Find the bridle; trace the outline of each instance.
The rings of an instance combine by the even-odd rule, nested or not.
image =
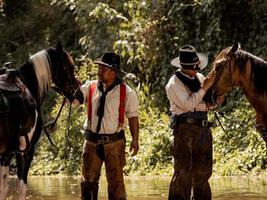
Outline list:
[[[75,77],[72,77],[70,84],[70,92],[66,92],[64,89],[64,85],[61,85],[60,82],[54,77],[59,77],[63,75],[61,73],[63,69],[63,71],[67,71],[66,67],[74,69],[75,67],[71,60],[71,58],[69,54],[64,50],[61,52],[57,52],[57,55],[58,59],[57,59],[55,64],[55,68],[51,67],[51,73],[55,75],[51,77],[53,78],[52,82],[53,82],[51,86],[54,90],[66,98],[70,101],[74,98],[77,93],[79,89],[80,83]],[[66,72],[69,73],[69,72],[70,71]],[[74,87],[77,86],[77,88]],[[65,62],[67,61],[68,63]],[[63,66],[66,65],[68,66]]]
[[[217,83],[219,79],[221,76],[221,75],[225,69],[226,66],[228,69],[229,79],[231,83],[231,88],[233,88],[234,82],[233,84],[232,72],[231,65],[231,61],[233,57],[232,55],[231,57],[227,57],[226,60],[223,60],[224,64],[222,64],[220,61],[219,65],[220,65],[225,65],[223,66],[216,67],[216,77],[214,81],[214,83]],[[216,100],[217,96],[216,95],[216,89],[213,85],[212,87],[212,97],[211,97],[213,105],[217,105]],[[215,60],[215,64],[216,66],[216,62]]]
[[[79,90],[80,86],[80,81],[74,77],[74,81],[72,83],[72,88],[71,86],[72,92],[69,94],[68,94],[60,87],[56,84],[56,81],[53,81],[53,85],[49,86],[64,97],[60,108],[56,117],[54,121],[53,122],[49,122],[44,125],[43,128],[51,145],[57,148],[52,141],[49,133],[54,127],[62,111],[67,99],[69,100],[70,104],[69,108],[69,112],[67,122],[67,131],[66,138],[68,141],[70,125],[71,111],[71,102],[72,98],[74,98]],[[58,55],[61,57],[58,60],[56,65],[57,65],[55,73],[55,77],[57,77],[60,72],[59,68],[64,68],[63,64],[62,55]],[[75,90],[75,85],[77,85],[77,87]],[[68,67],[74,67],[74,65]],[[68,143],[70,144],[69,140]]]
[[[232,57],[228,57],[224,66],[220,66],[215,69],[216,71],[216,77],[214,81],[215,84],[219,79],[219,78],[223,72],[226,66],[228,67],[229,75],[229,76],[231,83],[233,82],[232,79],[232,74],[230,62],[231,62]],[[220,126],[225,134],[228,135],[227,132],[223,126],[219,118],[218,114],[219,114],[223,117],[226,118],[222,112],[215,111],[214,114],[215,119],[217,120]],[[216,91],[214,87],[212,87],[212,93],[211,97],[212,103],[214,106],[215,104],[218,109],[218,105],[216,101],[217,96],[216,95]],[[219,64],[223,65],[220,63],[219,63]],[[233,85],[232,83],[231,85]],[[216,62],[215,63],[216,65]]]

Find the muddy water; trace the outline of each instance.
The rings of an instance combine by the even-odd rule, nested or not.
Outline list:
[[[213,196],[213,200],[267,200],[267,177],[262,176],[260,177],[212,177],[210,180]],[[80,181],[79,177],[29,177],[28,186],[27,199],[32,200],[80,200]],[[162,200],[167,199],[169,183],[172,177],[134,178],[130,178],[126,177],[125,185],[126,185],[128,200]],[[102,200],[107,199],[107,194],[106,190],[107,186],[104,177],[100,182],[99,199]],[[15,189],[15,180],[13,177],[10,181],[10,189],[7,200],[15,200],[17,196]]]

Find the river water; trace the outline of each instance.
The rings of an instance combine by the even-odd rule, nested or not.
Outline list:
[[[213,196],[213,200],[267,200],[267,176],[255,177],[247,177],[212,177],[210,180]],[[80,200],[80,177],[33,177],[29,177],[28,186],[27,199],[32,200]],[[146,178],[138,177],[126,177],[125,180],[128,200],[167,200],[169,183],[172,177],[151,177],[153,178],[145,177]],[[107,199],[107,186],[106,181],[103,177],[100,182],[99,197],[100,200]],[[15,178],[11,178],[9,183],[10,185],[10,190],[8,194],[7,200],[15,200],[17,196],[15,189]]]

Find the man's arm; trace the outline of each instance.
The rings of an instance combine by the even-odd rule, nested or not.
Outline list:
[[[130,145],[130,152],[134,152],[130,155],[134,156],[138,153],[139,147],[139,121],[138,117],[131,117],[133,118],[128,118],[129,124],[130,132],[132,136],[132,141]]]

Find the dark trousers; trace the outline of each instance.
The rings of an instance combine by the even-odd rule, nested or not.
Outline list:
[[[174,130],[174,141],[172,149],[173,154],[175,163],[174,164],[174,174],[172,178],[169,190],[169,200],[190,200],[191,196],[191,189],[193,189],[194,200],[211,200],[211,191],[210,186],[208,180],[212,173],[212,137],[210,129],[206,127],[203,127],[190,124],[179,124]]]
[[[97,200],[99,180],[102,165],[105,163],[107,181],[108,183],[108,200],[126,200],[126,195],[124,182],[123,177],[123,168],[125,165],[125,139],[120,139],[118,141],[106,144],[104,144],[105,154],[105,160],[100,159],[96,151],[96,144],[92,142],[85,141],[84,144],[82,159],[82,168],[81,197],[82,200]]]

